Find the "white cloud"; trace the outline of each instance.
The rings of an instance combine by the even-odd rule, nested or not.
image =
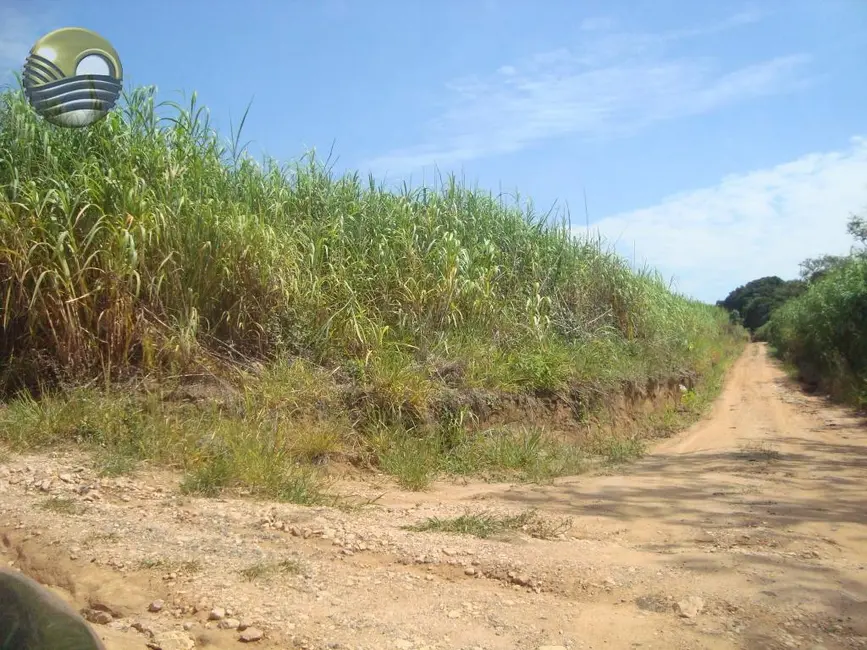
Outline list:
[[[426,143],[385,154],[366,163],[374,172],[401,173],[429,164],[444,166],[490,155],[520,150],[540,140],[576,134],[591,138],[624,136],[657,122],[714,111],[725,106],[755,98],[798,90],[810,82],[805,72],[811,57],[802,53],[786,53],[730,70],[710,56],[676,56],[670,53],[672,45],[689,40],[700,45],[700,36],[732,29],[761,19],[758,13],[740,13],[716,24],[665,33],[631,33],[606,29],[613,24],[610,19],[592,18],[586,21],[583,44],[573,49],[565,48],[539,53],[525,61],[505,63],[489,76],[471,76],[453,81],[445,87],[451,97],[447,109],[430,124]]]
[[[846,231],[846,223],[852,213],[863,214],[867,211],[867,138],[855,137],[846,150],[810,154],[772,168],[723,178],[718,185],[668,197],[656,206],[607,217],[593,225],[608,241],[618,241],[623,253],[631,258],[634,242],[637,261],[644,260],[668,277],[675,276],[677,288],[683,292],[709,302],[724,298],[731,290],[751,280],[768,275],[797,278],[800,262],[809,257],[848,252],[854,242]]]

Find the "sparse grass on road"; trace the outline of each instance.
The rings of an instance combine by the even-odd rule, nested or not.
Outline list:
[[[429,518],[420,523],[403,527],[414,532],[440,532],[469,535],[483,539],[507,532],[523,532],[535,538],[545,540],[556,539],[567,532],[571,525],[571,519],[554,519],[543,516],[533,510],[516,515],[502,515],[485,512],[477,513],[466,513],[454,518]]]
[[[275,562],[259,562],[245,568],[240,571],[240,575],[247,581],[254,581],[266,579],[276,575],[291,574],[299,573],[302,569],[301,565],[297,560],[291,559],[286,559]]]
[[[166,574],[172,574],[193,575],[201,571],[202,567],[198,560],[175,561],[168,560],[160,557],[145,558],[138,564],[141,569],[159,570]]]
[[[67,515],[76,515],[83,514],[86,508],[77,501],[70,498],[56,497],[52,497],[40,503],[42,508],[55,513]]]

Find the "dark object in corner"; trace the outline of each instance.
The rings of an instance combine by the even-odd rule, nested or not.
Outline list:
[[[56,595],[35,581],[16,571],[0,568],[0,650],[105,650],[105,647],[83,618]]]

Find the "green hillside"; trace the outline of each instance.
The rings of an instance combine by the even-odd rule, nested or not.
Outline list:
[[[209,126],[206,111],[195,104],[156,106],[152,91],[139,88],[109,117],[88,130],[60,130],[37,119],[17,89],[0,94],[0,292],[0,387],[9,400],[0,413],[0,434],[16,448],[72,441],[94,445],[110,472],[144,460],[167,463],[188,472],[190,490],[241,484],[303,501],[312,465],[335,457],[392,472],[420,485],[437,472],[474,472],[496,467],[538,474],[574,471],[569,459],[576,446],[534,430],[479,434],[485,401],[502,395],[555,396],[588,405],[625,385],[714,378],[742,345],[742,330],[729,324],[726,311],[672,294],[656,274],[635,271],[598,242],[578,241],[566,229],[512,200],[463,187],[451,178],[436,187],[390,191],[356,175],[334,176],[311,155],[296,164],[258,163],[237,148],[238,138],[224,144]]]

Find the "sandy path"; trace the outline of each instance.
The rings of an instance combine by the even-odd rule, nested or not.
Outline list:
[[[115,610],[115,621],[98,627],[110,650],[143,649],[150,636],[129,627],[138,620],[153,631],[182,630],[201,647],[241,647],[237,632],[203,621],[212,606],[228,607],[267,633],[254,647],[446,649],[581,648],[735,649],[741,648],[867,649],[867,428],[863,422],[793,388],[759,345],[751,345],[733,368],[723,394],[706,421],[659,445],[640,461],[603,476],[568,478],[547,486],[439,484],[423,495],[398,492],[386,483],[346,486],[361,494],[385,494],[372,506],[353,511],[228,500],[186,499],[176,494],[177,477],[154,473],[98,482],[79,458],[69,456],[17,458],[0,470],[0,525],[9,558],[44,581],[67,589],[61,592],[80,607],[93,600]],[[556,539],[541,540],[519,533],[487,540],[436,533],[412,533],[402,525],[471,511],[518,513],[533,507],[552,522],[569,517],[572,527]],[[296,571],[246,580],[239,571],[290,559],[298,565]],[[85,512],[61,515],[35,507],[52,496],[82,502]],[[147,613],[147,604],[158,597],[166,601],[161,613]],[[192,560],[198,565],[185,572],[178,563]]]

